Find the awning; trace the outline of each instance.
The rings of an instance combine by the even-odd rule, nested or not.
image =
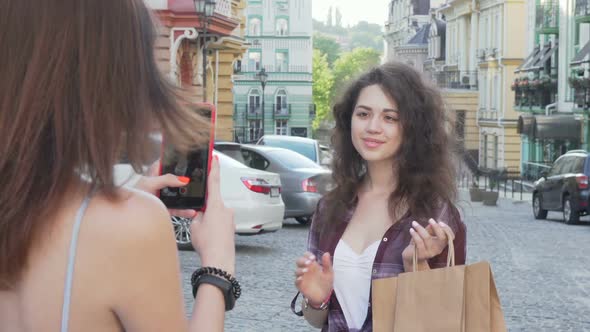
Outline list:
[[[570,64],[573,65],[578,65],[585,62],[590,62],[590,58],[588,57],[590,54],[590,39],[585,45],[576,55]]]
[[[552,46],[551,45],[547,45],[543,48],[542,55],[538,58],[536,62],[532,64],[530,68],[531,70],[540,69],[544,68],[546,62],[550,60],[552,56],[558,49],[558,45],[556,44]]]
[[[534,59],[539,55],[540,51],[540,47],[538,46],[536,46],[533,51],[533,52],[529,54],[525,60],[517,67],[515,71],[516,73],[521,71],[527,68],[527,66],[529,66],[533,59]]]
[[[553,116],[535,116],[535,138],[540,139],[567,139],[580,141],[581,135],[581,123],[579,120],[575,119],[573,115],[557,115]]]
[[[528,136],[532,138],[534,137],[535,131],[535,116],[531,114],[523,114],[519,116],[517,126],[517,133],[520,134]]]

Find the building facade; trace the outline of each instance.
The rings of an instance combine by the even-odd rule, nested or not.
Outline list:
[[[462,152],[464,164],[473,172],[477,170],[479,162],[479,129],[477,125],[477,118],[479,91],[477,69],[477,65],[475,61],[475,49],[477,45],[477,39],[471,38],[473,30],[477,31],[477,14],[471,6],[471,1],[463,0],[456,0],[451,5],[445,4],[433,10],[429,24],[430,28],[428,40],[428,58],[424,65],[424,74],[441,88],[449,117],[453,122],[457,141],[459,145],[458,150]]]
[[[589,150],[588,110],[590,105],[590,2],[586,0],[567,0],[563,1],[528,1],[529,14],[527,28],[527,41],[528,54],[522,65],[515,70],[516,77],[512,85],[515,94],[514,105],[519,112],[518,131],[522,138],[522,161],[521,166],[524,176],[530,179],[537,179],[543,171],[547,171],[555,159],[567,151],[580,148]]]
[[[479,156],[479,167],[486,169],[502,169],[517,175],[520,171],[520,163],[521,151],[520,136],[517,132],[518,114],[514,107],[514,91],[510,88],[515,76],[514,72],[522,63],[526,52],[525,48],[526,36],[525,29],[526,5],[524,0],[482,0],[477,2],[478,19],[477,30],[478,45],[476,52],[478,67],[479,91],[479,102],[477,120],[479,128],[480,149]]]
[[[429,23],[429,11],[432,5],[436,5],[437,0],[390,0],[388,11],[388,17],[385,26],[384,36],[385,42],[385,54],[384,59],[387,61],[398,60],[399,52],[398,47],[405,45],[412,39],[423,26]]]
[[[233,86],[231,75],[233,71],[233,65],[237,59],[241,58],[246,49],[243,37],[245,24],[243,14],[246,0],[216,0],[214,13],[206,26],[201,16],[196,12],[193,0],[145,0],[146,4],[153,10],[159,20],[158,35],[156,42],[156,59],[161,70],[168,75],[173,83],[185,89],[200,101],[204,101],[214,104],[217,109],[217,115],[215,132],[217,139],[233,139],[233,98],[231,93]],[[203,56],[205,52],[206,69],[204,74],[203,65]]]
[[[311,125],[315,112],[312,96],[312,33],[311,0],[249,0],[245,9],[246,25],[246,41],[249,46],[243,58],[235,64],[233,78],[234,107],[233,112],[234,122],[233,139],[240,142],[253,142],[265,134],[289,135],[307,137],[311,137]],[[264,85],[261,80],[261,70],[268,76]]]

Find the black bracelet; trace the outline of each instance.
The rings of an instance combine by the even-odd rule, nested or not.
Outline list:
[[[224,294],[226,305],[226,310],[230,310],[234,307],[235,302],[241,295],[241,288],[239,282],[230,274],[220,269],[212,267],[203,267],[196,270],[191,277],[191,282],[193,294],[195,298],[199,285],[202,283],[209,283],[219,288]]]

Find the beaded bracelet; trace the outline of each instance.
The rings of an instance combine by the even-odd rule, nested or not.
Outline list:
[[[212,267],[203,267],[196,270],[192,275],[191,280],[191,284],[193,287],[193,298],[196,294],[197,288],[195,287],[197,283],[198,278],[203,275],[207,274],[220,276],[224,278],[231,283],[231,288],[233,296],[236,300],[240,298],[241,294],[241,287],[238,281],[230,274],[225,271],[218,268]]]

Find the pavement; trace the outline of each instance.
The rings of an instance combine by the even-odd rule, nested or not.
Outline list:
[[[461,190],[460,206],[467,226],[467,264],[487,259],[491,263],[509,331],[590,331],[590,231],[589,217],[583,217],[580,225],[565,225],[558,212],[549,212],[549,220],[534,220],[529,197],[520,198],[519,194],[514,200],[503,197],[502,191],[497,207],[489,207],[470,201],[466,190]],[[294,285],[294,260],[305,251],[308,227],[297,224],[294,220],[286,220],[283,229],[275,233],[246,237],[236,237],[237,259],[237,273],[244,292],[234,310],[227,315],[225,331],[245,332],[314,331],[303,319],[292,314],[288,306],[296,292]],[[191,312],[193,301],[189,284],[191,272],[200,264],[194,252],[180,252],[187,314]]]

